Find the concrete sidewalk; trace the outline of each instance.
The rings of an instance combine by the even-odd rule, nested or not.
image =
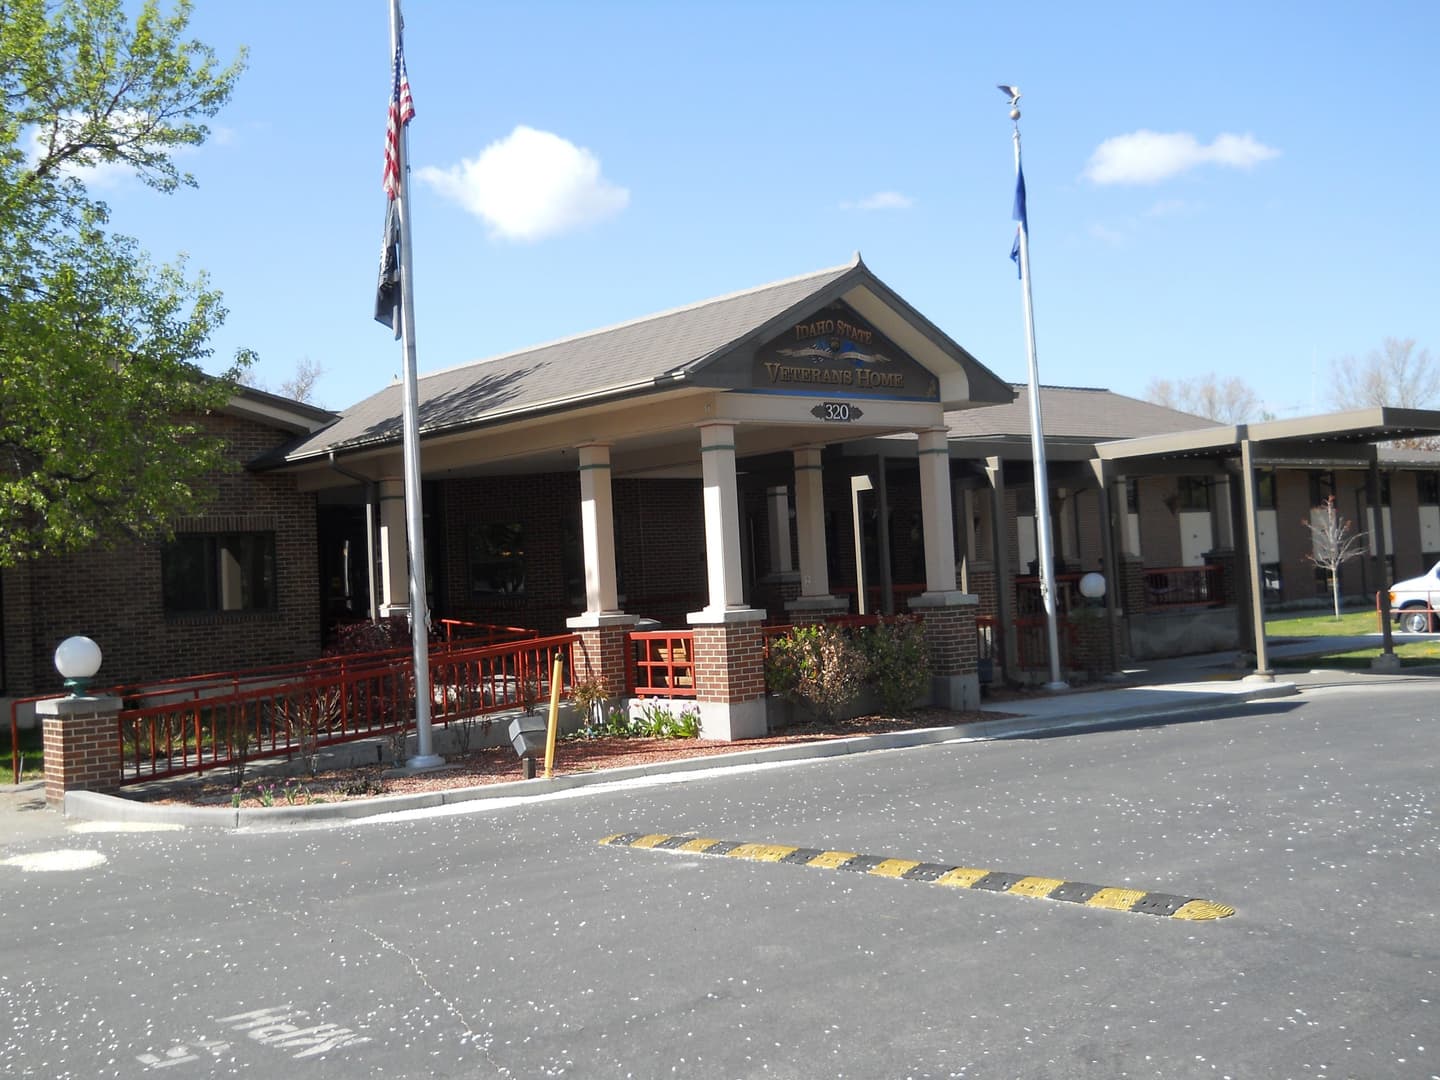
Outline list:
[[[228,828],[266,828],[300,823],[373,818],[390,813],[490,799],[536,796],[588,786],[682,772],[819,758],[943,742],[1021,738],[1133,725],[1260,700],[1294,695],[1309,687],[1384,684],[1436,677],[1413,668],[1396,674],[1351,673],[1332,670],[1288,673],[1273,680],[1241,676],[1236,653],[1223,653],[1161,661],[1124,672],[1125,685],[1101,683],[1064,691],[1009,694],[984,703],[985,711],[1011,715],[957,726],[749,750],[740,743],[732,754],[438,792],[429,792],[318,805],[241,809],[156,805],[89,793],[70,793],[63,814],[45,806],[42,780],[0,787],[0,852],[12,840],[61,835],[78,820]],[[1333,640],[1320,646],[1307,642],[1276,644],[1270,655],[1293,657],[1333,649]]]

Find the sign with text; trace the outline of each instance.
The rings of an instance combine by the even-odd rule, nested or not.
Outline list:
[[[797,393],[815,393],[917,400],[938,400],[939,390],[936,377],[839,301],[790,327],[784,334],[757,350],[752,377],[753,389]],[[831,414],[818,415],[823,420],[847,422],[859,416]]]

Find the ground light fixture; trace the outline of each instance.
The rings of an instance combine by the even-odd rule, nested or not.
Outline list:
[[[102,652],[98,644],[89,637],[77,635],[68,638],[61,642],[54,654],[55,667],[64,680],[64,685],[70,692],[71,697],[82,696],[101,666]]]
[[[509,733],[513,747],[521,760],[526,780],[534,778],[536,773],[536,758],[546,752],[547,732],[547,722],[543,717],[525,715],[516,717],[509,725]]]

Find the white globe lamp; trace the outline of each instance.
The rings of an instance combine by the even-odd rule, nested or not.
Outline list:
[[[1078,588],[1082,596],[1091,600],[1097,600],[1105,595],[1107,587],[1106,579],[1102,574],[1092,571],[1082,576],[1078,583]]]
[[[87,636],[73,636],[61,642],[54,653],[54,663],[72,697],[78,696],[85,691],[101,666],[102,654],[100,647]]]

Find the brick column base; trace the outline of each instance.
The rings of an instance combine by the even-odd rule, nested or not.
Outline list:
[[[1074,667],[1085,672],[1091,678],[1112,673],[1118,665],[1120,628],[1117,622],[1115,640],[1111,641],[1110,624],[1103,606],[1077,608],[1072,611],[1069,618],[1075,634],[1074,647],[1070,656],[1070,663]]]
[[[575,680],[604,679],[615,697],[623,696],[628,690],[628,662],[626,636],[636,625],[639,617],[631,615],[582,616],[568,621],[568,625],[580,639],[575,651]]]
[[[1122,612],[1127,616],[1143,615],[1147,609],[1147,604],[1143,561],[1136,556],[1125,555],[1120,557],[1120,591],[1117,597]]]
[[[962,711],[970,711],[980,708],[980,692],[977,671],[978,654],[975,621],[979,601],[977,596],[956,592],[928,592],[910,600],[910,609],[922,617],[931,677],[930,705]]]
[[[767,732],[763,631],[764,610],[753,609],[728,613],[723,623],[693,623],[696,690],[703,738],[731,740],[762,736]]]
[[[105,696],[49,699],[36,703],[36,714],[42,719],[46,801],[53,806],[63,804],[66,793],[72,791],[114,792],[119,791],[122,767],[117,726],[117,715],[122,703],[120,698]]]

